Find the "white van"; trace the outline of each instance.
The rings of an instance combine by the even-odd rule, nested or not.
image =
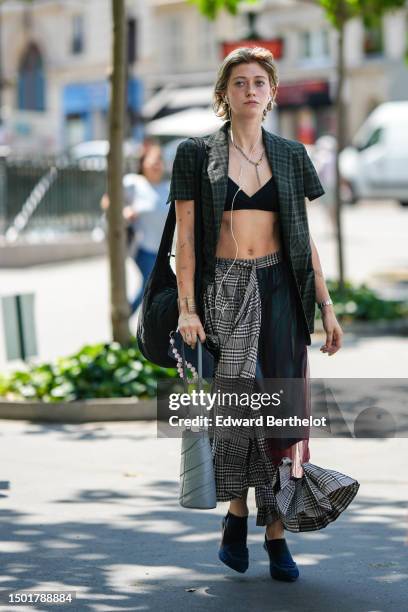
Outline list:
[[[352,146],[346,147],[340,154],[340,173],[350,188],[352,202],[362,199],[396,199],[404,206],[408,206],[408,102],[389,102],[379,105],[368,117],[352,139]]]

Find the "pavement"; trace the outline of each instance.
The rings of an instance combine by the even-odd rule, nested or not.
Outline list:
[[[342,223],[345,277],[357,283],[367,282],[371,286],[379,287],[384,284],[386,289],[388,276],[391,285],[401,279],[407,281],[408,261],[406,246],[406,237],[408,230],[408,210],[393,201],[363,201],[357,205],[343,205]],[[317,246],[324,274],[328,278],[336,278],[338,270],[337,259],[337,245],[330,220],[322,202],[318,200],[307,204],[310,232]],[[388,297],[408,298],[408,285],[405,285],[405,292],[400,291],[398,295]]]
[[[379,439],[310,439],[311,463],[351,475],[361,483],[357,497],[337,520],[318,532],[284,534],[302,575],[296,583],[280,583],[270,578],[266,554],[262,547],[263,529],[255,524],[256,510],[253,488],[249,494],[249,532],[250,570],[240,575],[218,561],[217,552],[221,535],[221,520],[229,504],[219,502],[214,510],[187,510],[178,505],[179,439],[158,438],[155,421],[72,424],[52,424],[1,420],[0,425],[0,519],[0,598],[2,590],[76,591],[76,602],[66,608],[81,611],[159,610],[173,612],[188,606],[192,610],[257,610],[321,612],[400,612],[406,609],[408,572],[408,511],[407,438]],[[319,352],[319,341],[309,349],[311,377],[334,376],[403,377],[407,361],[407,342],[401,337],[347,339],[341,351],[330,357]],[[23,611],[54,609],[43,605],[18,608]],[[0,605],[0,611],[12,608]]]
[[[407,609],[408,560],[407,439],[311,439],[311,463],[348,474],[361,482],[358,495],[346,511],[334,522],[318,532],[284,534],[302,575],[296,583],[281,583],[270,579],[267,555],[262,546],[264,529],[255,525],[256,507],[252,488],[249,494],[249,536],[250,566],[246,574],[238,574],[218,561],[217,552],[221,536],[221,520],[229,504],[219,502],[216,509],[204,511],[183,509],[178,502],[180,440],[158,438],[155,421],[72,424],[51,424],[1,420],[0,425],[0,599],[4,590],[75,590],[77,599],[65,609],[84,611],[158,610],[171,612],[188,607],[193,611],[245,610],[288,612],[400,612]],[[109,337],[107,260],[98,258],[80,262],[34,267],[23,272],[0,270],[1,290],[34,288],[38,296],[37,309],[40,355],[46,359],[75,350],[85,342],[95,342]],[[346,333],[342,350],[331,358],[318,352],[324,338],[315,335],[309,351],[311,377],[407,378],[407,339],[398,336],[360,337]],[[380,232],[378,211],[370,207],[360,219],[366,230],[352,229],[362,212],[359,208],[350,210],[349,224],[354,233],[346,256],[354,258],[353,275],[361,278],[387,268],[407,265],[402,239],[407,212],[391,207]],[[317,211],[310,214],[325,271],[335,267],[333,240],[326,236],[324,215]],[[127,273],[131,279],[130,292],[138,285],[132,263],[127,261]],[[42,604],[18,607],[20,611],[56,609]],[[4,603],[0,610],[15,609]],[[0,368],[11,365],[2,360]]]
[[[300,579],[294,583],[281,583],[270,579],[267,556],[262,547],[264,528],[255,525],[256,509],[252,488],[249,494],[248,540],[250,566],[246,574],[238,574],[218,561],[217,552],[221,536],[221,520],[229,504],[219,502],[215,510],[187,510],[178,505],[178,480],[180,440],[157,438],[155,422],[113,423],[55,425],[13,421],[1,421],[0,543],[1,590],[76,591],[76,601],[62,609],[85,611],[159,610],[172,612],[189,607],[192,611],[246,610],[292,612],[300,609],[306,612],[397,612],[406,611],[408,570],[408,518],[407,505],[408,475],[402,467],[407,459],[407,440],[311,439],[311,463],[351,475],[360,482],[360,490],[352,504],[336,521],[320,531],[305,533],[284,533],[300,570]],[[55,609],[43,605],[18,607],[22,611]],[[0,610],[12,610],[11,606],[0,605]]]

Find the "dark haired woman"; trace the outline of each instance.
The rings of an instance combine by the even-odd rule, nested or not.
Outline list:
[[[203,217],[203,286],[199,304],[195,304],[194,198],[196,144],[189,138],[179,145],[173,167],[169,201],[175,201],[177,226],[176,269],[179,299],[178,327],[186,343],[192,346],[210,339],[216,358],[213,389],[226,392],[268,390],[272,379],[296,379],[302,385],[290,387],[293,415],[310,416],[307,350],[314,327],[315,302],[321,309],[326,338],[321,352],[331,356],[341,348],[342,334],[323,276],[317,251],[308,229],[305,196],[312,200],[322,195],[324,190],[302,143],[280,137],[265,130],[261,124],[274,103],[278,81],[272,54],[264,48],[243,48],[232,51],[220,66],[214,92],[214,111],[226,121],[217,132],[205,137],[206,155],[201,178],[201,209]],[[300,573],[284,538],[284,529],[294,532],[319,530],[335,520],[357,494],[359,483],[349,476],[309,463],[308,430],[294,433],[286,430],[278,437],[267,436],[264,428],[213,426],[210,435],[212,448],[218,501],[230,501],[229,509],[222,522],[222,538],[218,557],[235,571],[244,572],[248,566],[248,550],[246,544],[248,507],[246,502],[248,487],[255,487],[257,514],[256,525],[266,526],[264,546],[269,555],[271,576],[277,580],[295,581]],[[252,408],[238,401],[232,408],[217,404],[213,415],[254,416]]]
[[[123,209],[123,215],[135,237],[130,240],[129,248],[133,259],[139,269],[142,276],[142,283],[130,304],[131,314],[135,312],[141,303],[143,294],[144,288],[155,263],[168,211],[166,201],[169,189],[169,181],[163,177],[165,169],[160,146],[155,141],[146,144],[138,162],[138,172],[126,174],[123,178],[124,195],[126,204]],[[102,199],[101,206],[106,209],[108,202],[106,194]]]

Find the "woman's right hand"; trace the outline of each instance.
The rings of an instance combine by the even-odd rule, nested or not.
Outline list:
[[[182,336],[184,341],[194,349],[197,341],[197,336],[200,338],[201,342],[204,342],[206,338],[205,332],[198,315],[194,313],[180,313],[178,321],[178,329]]]

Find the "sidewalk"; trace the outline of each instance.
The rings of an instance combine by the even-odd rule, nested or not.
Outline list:
[[[407,534],[408,520],[406,496],[408,481],[406,473],[397,468],[406,460],[407,439],[370,442],[363,440],[311,440],[311,463],[352,474],[361,484],[360,491],[352,504],[336,521],[318,532],[298,534],[286,532],[289,545],[302,573],[293,585],[270,580],[266,552],[262,549],[263,529],[255,525],[255,506],[252,488],[249,495],[250,512],[248,545],[250,552],[250,568],[243,576],[224,566],[217,558],[221,529],[221,519],[228,506],[221,502],[214,511],[185,510],[177,503],[180,440],[156,439],[154,422],[98,424],[55,426],[3,421],[0,457],[2,468],[1,527],[2,589],[76,590],[78,602],[63,609],[106,611],[149,609],[173,612],[188,607],[193,611],[245,610],[290,612],[301,609],[305,612],[337,612],[400,611],[406,608],[406,587],[408,575]],[[19,607],[20,610],[51,609],[42,607]]]
[[[0,479],[2,589],[77,590],[78,602],[68,609],[97,612],[146,609],[172,612],[188,606],[194,611],[244,610],[292,612],[391,612],[405,610],[408,573],[408,516],[407,505],[408,475],[401,467],[406,464],[408,439],[311,439],[311,463],[354,476],[361,484],[357,497],[338,520],[317,532],[285,534],[302,575],[293,585],[270,580],[266,552],[262,549],[263,529],[255,525],[256,508],[253,488],[249,494],[250,515],[249,532],[250,570],[240,575],[218,561],[217,552],[221,535],[221,520],[229,504],[220,502],[213,511],[185,510],[178,503],[179,439],[157,439],[155,422],[109,423],[74,425],[46,425],[15,421],[1,421]],[[319,341],[310,350],[311,376],[403,377],[407,343],[403,338],[349,339],[340,353],[330,358],[319,353]],[[18,607],[23,611],[52,608]]]
[[[406,493],[408,489],[407,438],[381,440],[311,439],[311,463],[352,475],[362,484],[355,500],[335,522],[318,532],[285,534],[301,573],[297,583],[287,584],[271,580],[266,552],[262,549],[263,529],[255,525],[256,508],[252,488],[248,499],[250,507],[249,533],[250,569],[244,574],[238,574],[218,561],[217,552],[221,535],[221,520],[229,504],[220,502],[214,511],[185,510],[178,504],[178,487],[180,440],[157,439],[155,422],[48,425],[19,421],[1,421],[0,441],[1,589],[76,590],[78,600],[63,610],[88,611],[156,610],[172,612],[188,606],[194,611],[231,611],[328,612],[400,612],[405,609],[408,573],[408,517]],[[102,257],[85,261],[39,267],[23,271],[1,270],[3,292],[36,290],[37,294],[40,355],[47,359],[76,350],[84,343],[109,338],[107,261]],[[331,358],[318,352],[325,336],[314,336],[310,352],[310,377],[406,378],[407,338],[389,336],[365,338],[345,334],[343,349]],[[402,211],[392,210],[380,232],[380,214],[371,209],[349,211],[349,224],[360,219],[361,225],[355,224],[348,265],[356,279],[365,278],[377,270],[407,266],[402,245],[403,224],[396,226]],[[318,246],[329,273],[334,269],[333,242],[324,238],[322,218]],[[131,261],[126,264],[132,293],[138,281]],[[42,605],[17,608],[20,612],[56,609]],[[386,243],[375,245],[381,232]],[[0,610],[11,610],[10,606],[0,605]],[[0,354],[1,370],[5,361]]]

